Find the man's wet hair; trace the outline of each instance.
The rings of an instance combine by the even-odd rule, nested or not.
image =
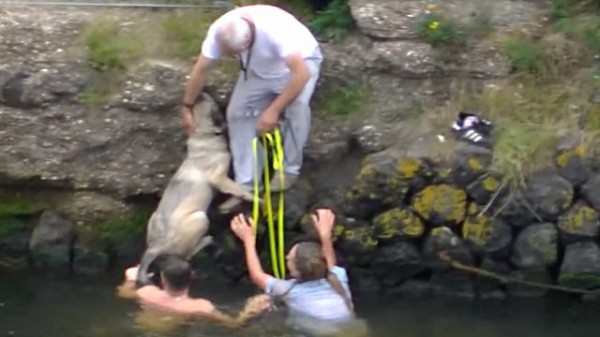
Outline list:
[[[169,286],[172,290],[177,291],[183,290],[189,287],[191,281],[192,271],[189,262],[179,257],[171,255],[168,255],[161,259],[161,264],[160,269],[163,275]]]

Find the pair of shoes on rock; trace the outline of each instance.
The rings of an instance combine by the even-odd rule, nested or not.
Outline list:
[[[490,148],[492,145],[491,133],[494,128],[493,124],[489,121],[473,113],[465,112],[461,111],[452,126],[452,130],[458,139],[472,144]]]
[[[283,184],[282,184],[280,172],[276,172],[270,182],[270,193],[278,192],[287,190],[293,186],[297,182],[298,176],[296,175],[288,174],[284,174],[283,178]],[[232,196],[217,208],[221,214],[225,214],[230,213],[241,204],[243,200],[240,197]]]

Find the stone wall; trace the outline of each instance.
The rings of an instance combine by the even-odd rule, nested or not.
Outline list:
[[[349,268],[353,288],[391,293],[446,293],[467,295],[540,294],[532,289],[502,285],[454,271],[436,257],[440,251],[448,250],[451,257],[464,263],[531,280],[589,287],[597,285],[600,254],[597,247],[600,173],[581,144],[565,142],[558,150],[551,168],[530,176],[524,189],[510,190],[498,175],[488,170],[494,158],[490,151],[459,143],[450,162],[438,161],[431,153],[441,131],[406,117],[425,101],[445,101],[452,76],[460,74],[477,83],[507,76],[511,67],[495,46],[476,41],[452,60],[410,33],[418,17],[430,9],[426,1],[357,0],[349,2],[359,31],[342,44],[322,44],[326,59],[318,89],[328,82],[361,77],[373,88],[370,114],[356,118],[335,118],[315,109],[312,133],[306,150],[305,165],[300,185],[285,194],[286,247],[311,235],[308,213],[320,204],[335,208],[337,214],[336,245],[342,263]],[[143,60],[124,74],[124,83],[101,109],[93,109],[77,100],[97,74],[85,63],[85,51],[81,48],[80,33],[94,17],[93,10],[24,8],[0,14],[0,268],[26,267],[31,262],[38,267],[94,273],[136,262],[144,246],[144,226],[164,187],[185,156],[184,141],[177,109],[190,65],[162,60]],[[489,21],[500,33],[510,29],[528,29],[538,23],[536,4],[528,1],[491,1],[492,9],[482,9],[478,0],[445,1],[441,10],[458,19],[493,13]],[[228,281],[244,279],[243,255],[239,243],[227,229],[229,217],[216,214],[211,207],[211,231],[217,242],[199,256],[197,262],[211,262]],[[208,82],[207,90],[223,108],[227,104],[234,77]],[[261,225],[261,255],[267,265],[269,260],[265,227]],[[137,12],[124,14],[129,25],[139,18]]]

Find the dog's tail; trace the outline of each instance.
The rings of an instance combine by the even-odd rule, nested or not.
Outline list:
[[[150,266],[156,259],[160,254],[159,250],[155,249],[148,249],[143,255],[139,266],[136,284],[138,287],[150,284],[150,280],[148,274]]]

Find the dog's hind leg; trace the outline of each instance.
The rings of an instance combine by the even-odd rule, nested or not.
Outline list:
[[[138,269],[138,273],[136,283],[137,287],[141,286],[146,285],[150,283],[148,275],[148,271],[150,266],[155,259],[160,255],[160,250],[156,249],[147,249],[142,258]]]

